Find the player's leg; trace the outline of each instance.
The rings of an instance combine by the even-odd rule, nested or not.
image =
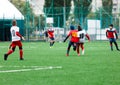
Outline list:
[[[52,41],[50,39],[50,48],[52,45]]]
[[[111,50],[112,52],[113,50],[113,43],[112,45],[113,41],[111,38],[109,39]]]
[[[16,47],[16,46],[14,42],[13,41],[11,45],[12,49],[8,49],[10,50],[5,54],[4,55],[4,60],[7,60],[8,56],[14,52]]]
[[[83,56],[85,51],[84,48],[84,43],[81,43],[80,46],[82,50],[82,54]]]
[[[66,56],[69,56],[69,52],[72,44],[71,40],[68,45],[67,52]]]
[[[55,41],[54,37],[53,39],[52,37],[52,47],[54,45]]]
[[[120,48],[119,50],[118,45],[115,39],[113,41],[115,45],[117,50],[120,51]]]
[[[79,49],[80,45],[80,43],[77,43],[76,46],[76,48],[78,56],[80,56],[80,50],[79,52],[80,47]]]
[[[21,41],[18,41],[17,44],[19,48],[19,50],[20,60],[24,60],[23,57],[23,52],[22,45]]]
[[[71,45],[72,43],[73,49],[75,52],[76,50],[76,43],[72,42]]]
[[[23,60],[23,52],[22,47],[19,47],[19,48],[20,60]]]

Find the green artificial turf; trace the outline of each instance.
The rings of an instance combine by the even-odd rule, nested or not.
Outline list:
[[[3,56],[8,50],[8,49],[10,42],[0,42],[0,85],[119,85],[120,83],[120,52],[115,49],[115,46],[113,51],[110,50],[109,43],[106,41],[93,41],[95,42],[85,43],[85,55],[77,56],[77,53],[73,51],[71,47],[70,56],[66,58],[66,51],[68,43],[55,43],[54,47],[52,48],[49,47],[49,43],[43,42],[23,42],[24,57],[25,61],[20,61],[19,58],[19,49],[17,48],[15,52],[11,55],[9,56],[7,61],[3,61]],[[56,67],[60,66],[62,68],[48,68],[51,67]],[[119,42],[118,40],[118,44],[120,45]]]

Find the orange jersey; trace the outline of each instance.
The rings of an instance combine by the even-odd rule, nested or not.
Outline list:
[[[78,36],[77,38],[77,32],[79,31],[75,30],[71,30],[68,35],[68,36],[72,36],[71,37],[70,41],[73,42],[77,43],[79,40]]]

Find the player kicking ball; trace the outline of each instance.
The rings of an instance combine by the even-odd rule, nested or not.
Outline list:
[[[8,56],[14,52],[17,45],[19,48],[20,60],[25,60],[23,59],[23,55],[22,44],[21,39],[24,40],[25,40],[23,36],[19,33],[19,26],[18,28],[16,20],[13,20],[12,22],[12,26],[10,30],[12,38],[12,43],[10,44],[9,51],[5,54],[4,55],[4,60],[7,60]]]
[[[55,41],[54,34],[54,28],[53,30],[52,26],[48,29],[47,34],[48,32],[48,36],[50,39],[50,48],[54,45]]]
[[[77,44],[77,53],[79,57],[80,55],[79,49],[81,48],[82,50],[82,55],[84,55],[85,49],[84,51],[84,46],[85,38],[86,36],[90,43],[90,39],[89,35],[85,32],[86,31],[82,29],[81,26],[78,26],[78,30],[77,34],[79,38],[79,42]]]
[[[117,50],[120,51],[119,47],[118,49],[118,43],[117,45],[116,39],[119,39],[118,38],[117,32],[115,28],[113,28],[113,24],[112,24],[110,25],[109,26],[109,27],[106,31],[106,36],[109,40],[111,49],[112,52],[113,50],[113,42],[115,45]],[[115,37],[116,35],[116,38]]]
[[[71,37],[71,38],[68,45],[67,52],[66,56],[69,56],[69,52],[72,45],[73,46],[73,50],[76,51],[76,44],[79,40],[78,36],[77,38],[77,32],[79,31],[75,30],[74,26],[70,26],[70,31],[66,38],[64,40],[65,43],[66,41],[69,37],[70,35]]]

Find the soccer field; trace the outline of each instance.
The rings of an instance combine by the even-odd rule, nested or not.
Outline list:
[[[77,56],[76,52],[75,52],[71,49],[69,57],[66,57],[66,52],[67,44],[69,43],[55,43],[54,47],[52,48],[49,47],[49,43],[39,42],[23,42],[24,54],[24,61],[20,61],[19,58],[19,54],[18,47],[16,50],[13,54],[9,56],[7,61],[3,61],[3,54],[7,52],[10,42],[1,42],[0,45],[0,85],[119,85],[120,83],[120,52],[116,51],[115,47],[114,46],[114,51],[110,51],[109,44],[107,41],[94,41],[96,42],[85,43],[85,55],[81,56]],[[120,45],[119,40],[118,43]]]

